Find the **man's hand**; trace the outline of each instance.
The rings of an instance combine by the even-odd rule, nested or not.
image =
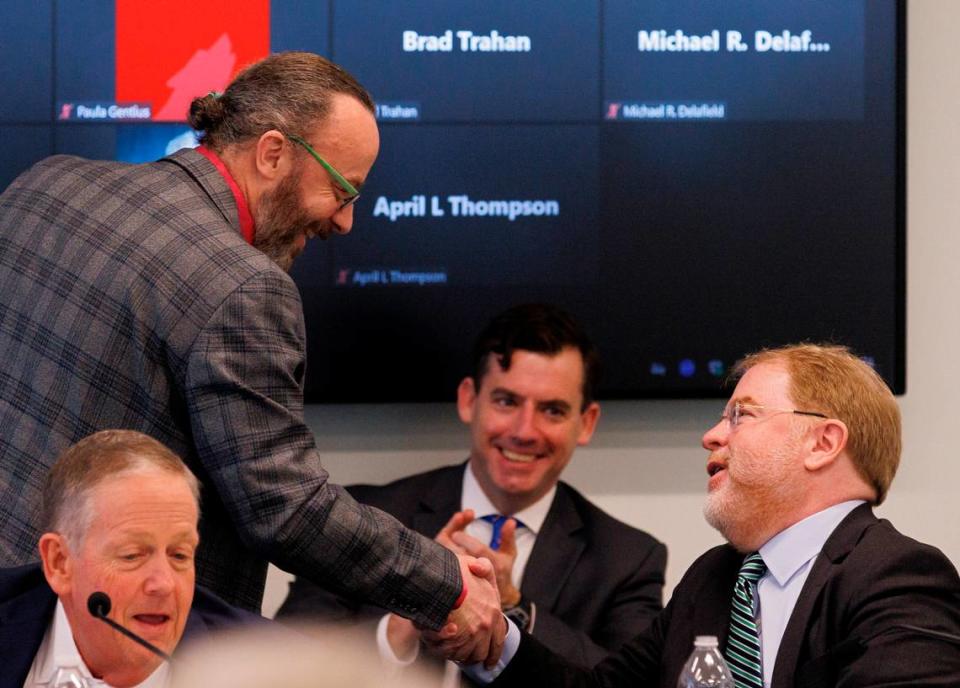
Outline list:
[[[453,537],[454,533],[462,533],[468,524],[475,520],[475,513],[470,508],[454,513],[446,524],[439,532],[435,538],[436,542],[451,550],[456,554],[461,555],[466,553],[463,549],[454,542]]]
[[[467,595],[461,607],[451,612],[446,625],[437,631],[423,630],[422,640],[432,651],[454,661],[469,663],[482,662],[489,668],[493,667],[500,658],[507,629],[506,621],[502,614],[493,565],[487,559],[478,559],[465,555],[458,555],[463,581],[467,588]]]
[[[452,531],[449,536],[459,550],[477,558],[486,558],[490,560],[494,567],[497,586],[503,608],[513,607],[519,603],[522,594],[514,585],[512,579],[512,572],[517,553],[515,536],[517,524],[515,520],[511,518],[504,523],[500,533],[500,546],[498,550],[494,550],[479,540],[469,535],[461,529]]]

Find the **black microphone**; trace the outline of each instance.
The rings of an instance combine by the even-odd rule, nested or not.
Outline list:
[[[105,593],[97,590],[88,597],[88,611],[95,617],[103,621],[116,630],[127,637],[136,642],[165,661],[170,662],[171,660],[170,656],[155,646],[118,623],[107,617],[112,605],[109,596]]]

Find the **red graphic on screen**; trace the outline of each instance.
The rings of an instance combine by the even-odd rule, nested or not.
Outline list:
[[[211,91],[222,91],[233,75],[236,62],[236,55],[232,50],[229,34],[224,33],[209,50],[198,50],[181,70],[172,76],[166,85],[173,90],[169,99],[153,113],[153,119],[165,121],[183,119],[183,113],[187,112],[191,101],[198,95]]]
[[[269,54],[269,0],[209,0],[199,3],[182,0],[155,0],[149,3],[138,0],[116,0],[116,101],[122,102],[150,103],[153,121],[185,121],[190,101],[211,91],[223,91],[237,70]]]

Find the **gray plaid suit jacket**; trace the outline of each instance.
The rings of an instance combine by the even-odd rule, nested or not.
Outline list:
[[[36,561],[41,487],[49,466],[66,446],[101,428],[130,428],[152,435],[182,456],[204,485],[197,581],[235,605],[258,611],[265,583],[267,561],[345,593],[362,596],[431,627],[440,626],[461,590],[456,557],[377,510],[357,504],[341,487],[330,484],[302,415],[305,337],[300,293],[288,275],[241,237],[233,193],[211,163],[194,150],[184,150],[156,163],[133,165],[56,156],[37,163],[0,195],[0,567]]]

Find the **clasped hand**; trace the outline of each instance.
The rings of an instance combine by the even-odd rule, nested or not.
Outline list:
[[[505,593],[512,598],[504,601],[515,605],[520,593],[513,586],[510,576],[516,554],[514,536],[516,525],[512,518],[503,526],[500,550],[496,551],[465,533],[464,529],[475,517],[471,509],[455,513],[437,536],[436,540],[453,551],[458,557],[467,594],[461,606],[451,612],[445,625],[438,630],[417,629],[410,622],[395,616],[390,619],[388,627],[388,638],[398,657],[407,654],[418,630],[420,639],[431,652],[455,661],[467,663],[483,662],[487,668],[493,667],[500,658],[507,629],[506,621],[501,611],[501,595]]]

